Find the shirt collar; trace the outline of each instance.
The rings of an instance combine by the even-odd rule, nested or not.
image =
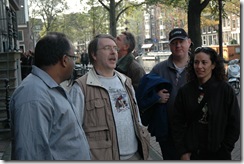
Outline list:
[[[36,76],[40,78],[47,86],[51,88],[60,87],[53,79],[50,75],[41,69],[37,67],[34,65],[32,65],[32,71],[31,73]]]

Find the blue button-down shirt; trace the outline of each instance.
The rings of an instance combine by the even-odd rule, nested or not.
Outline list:
[[[12,158],[18,160],[90,160],[89,146],[81,124],[81,112],[73,106],[65,90],[54,81],[48,74],[37,67],[33,65],[32,72],[23,81],[20,86],[16,89],[11,98],[10,106],[12,133],[13,142],[12,143]]]

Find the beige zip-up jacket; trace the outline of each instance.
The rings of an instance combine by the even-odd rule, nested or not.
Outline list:
[[[83,92],[85,101],[84,108],[85,106],[84,117],[83,128],[85,132],[90,148],[92,160],[120,160],[118,142],[116,132],[116,128],[111,105],[108,92],[102,86],[93,67],[88,73],[81,77],[76,80],[80,87]],[[122,83],[125,87],[129,95],[131,105],[132,115],[136,135],[138,139],[138,151],[142,156],[144,160],[148,160],[149,153],[150,135],[147,129],[142,125],[137,104],[133,87],[129,78],[122,74],[117,71],[115,71]]]

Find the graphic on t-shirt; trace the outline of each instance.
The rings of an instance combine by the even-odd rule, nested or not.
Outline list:
[[[208,112],[208,107],[206,102],[204,106],[202,109],[203,114],[201,119],[198,121],[203,124],[208,124],[208,118],[207,120]]]
[[[125,92],[124,91],[124,94],[122,90],[118,90],[114,92],[113,92],[112,96],[115,103],[114,104],[117,111],[118,112],[119,112],[129,109],[128,106],[127,97],[125,96],[127,96]],[[110,93],[112,93],[111,91]]]

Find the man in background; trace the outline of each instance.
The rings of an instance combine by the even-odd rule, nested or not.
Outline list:
[[[188,36],[184,29],[180,28],[174,28],[169,34],[169,44],[171,52],[172,53],[167,60],[161,62],[154,66],[150,73],[155,73],[159,75],[163,78],[169,81],[172,85],[172,89],[167,105],[168,120],[170,121],[172,116],[172,112],[175,98],[179,88],[183,86],[186,82],[186,72],[185,67],[187,66],[189,59],[189,49],[191,45],[191,40]],[[169,123],[169,133],[168,137],[166,141],[159,141],[159,143],[162,153],[164,161],[165,160],[177,160],[181,159],[175,147],[171,133],[171,129],[170,122]],[[157,94],[162,98],[168,96],[169,92],[162,90]]]
[[[87,51],[86,53],[86,48],[81,55],[81,63],[83,67],[83,68],[87,68],[87,67],[89,63],[89,57]]]
[[[135,91],[136,91],[139,84],[140,80],[145,73],[145,71],[143,67],[135,60],[135,56],[132,53],[135,47],[135,39],[132,33],[125,31],[127,32],[122,32],[118,37],[117,35],[116,42],[119,49],[118,54],[118,59],[119,59],[117,63],[116,70],[126,75],[131,78],[133,87],[134,87]]]

